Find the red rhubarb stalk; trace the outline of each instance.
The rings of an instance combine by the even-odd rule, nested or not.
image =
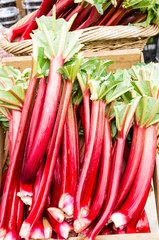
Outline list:
[[[78,14],[82,11],[84,3],[83,1],[82,4],[78,4],[76,8],[73,10],[72,11],[65,19],[67,22],[74,14]]]
[[[135,215],[137,213],[142,211],[145,205],[148,195],[151,183],[155,162],[156,157],[157,137],[157,133],[156,126],[150,126],[145,129],[145,134],[144,147],[143,151],[139,168],[134,182],[130,192],[126,200],[123,204],[119,209],[118,211],[112,214],[111,219],[114,223],[116,228],[123,229],[130,221]],[[146,176],[145,174],[146,171]]]
[[[126,233],[130,234],[131,233],[147,233],[151,232],[150,229],[150,228],[147,216],[145,210],[141,213],[137,213],[133,219],[129,222],[126,228]]]
[[[95,190],[96,183],[97,177],[97,172],[101,155],[103,142],[104,135],[104,131],[101,131],[101,129],[104,129],[104,124],[105,106],[105,102],[101,100],[100,101],[98,117],[98,121],[96,131],[96,141],[94,147],[93,153],[91,159],[91,161],[89,167],[89,171],[87,174],[87,179],[84,184],[83,189],[81,203],[81,217],[86,217],[90,210],[90,205],[92,204],[92,200]]]
[[[75,232],[80,232],[84,229],[87,228],[96,217],[101,209],[102,206],[104,201],[108,184],[109,180],[109,176],[111,163],[111,150],[112,146],[111,131],[111,123],[108,119],[108,117],[105,118],[104,139],[102,149],[102,154],[98,179],[97,187],[96,189],[94,198],[88,214],[87,217],[79,219],[78,219],[74,222],[74,226]]]
[[[21,35],[32,21],[34,18],[36,13],[34,13],[28,20],[27,22],[22,25],[19,26],[12,29],[9,29],[6,33],[5,31],[4,35],[8,40],[9,41],[11,42],[12,41],[17,37]]]
[[[36,30],[37,24],[35,20],[37,18],[41,17],[42,15],[46,15],[50,10],[56,2],[56,0],[43,0],[40,6],[40,7],[36,13],[33,19],[27,27],[20,38],[19,41],[23,41],[31,38],[30,35],[35,28]]]
[[[61,25],[61,31],[53,34],[63,34],[63,37],[59,43],[59,45],[52,43],[46,25],[43,24],[38,31],[45,36],[46,44],[42,45],[45,42],[39,42],[43,47],[48,44],[48,48],[46,53],[47,57],[49,56],[50,63],[50,67],[48,80],[44,102],[41,116],[32,147],[31,151],[27,160],[25,166],[23,165],[21,176],[21,182],[28,185],[32,184],[35,178],[37,172],[39,168],[42,158],[44,155],[52,132],[57,111],[61,91],[62,79],[62,75],[56,71],[63,67],[64,61],[68,58],[73,56],[69,54],[73,54],[83,46],[77,41],[81,33],[70,33],[68,32],[75,17],[74,15],[68,22],[64,21]],[[49,18],[50,22],[55,26],[52,26],[52,31],[55,30],[56,32],[56,19],[54,18],[53,20]],[[65,48],[66,40],[66,36],[72,34],[72,41],[70,40],[68,45]],[[34,42],[38,41],[36,37],[36,33],[32,36]],[[67,85],[70,85],[71,90],[73,83],[67,81]],[[72,51],[74,46],[76,46],[76,51]],[[56,38],[54,40],[56,43]],[[40,25],[40,21],[38,24]]]
[[[101,15],[100,14],[97,10],[95,6],[94,6],[91,11],[88,18],[87,19],[84,23],[80,25],[77,29],[82,29],[86,28],[90,26],[96,21],[100,18]]]
[[[90,5],[92,4],[89,4],[84,8],[83,9],[79,14],[75,20],[71,28],[72,31],[77,29],[86,19],[91,11],[92,6]]]
[[[110,181],[109,183],[107,197],[103,208],[98,221],[97,223],[91,231],[87,234],[87,238],[90,239],[95,239],[95,237],[100,231],[103,228],[107,221],[113,211],[118,193],[119,185],[120,180],[123,155],[127,134],[131,126],[134,113],[136,109],[139,99],[137,99],[131,104],[133,105],[129,104],[125,106],[124,110],[121,116],[121,107],[115,107],[118,131],[118,136],[117,145],[114,154],[113,153],[112,166],[110,176]],[[119,114],[122,118],[123,119],[118,122],[119,118],[120,119]]]
[[[99,24],[100,25],[105,25],[107,22],[113,15],[116,9],[118,9],[118,8],[122,2],[122,0],[120,0],[117,2],[117,6],[115,7],[112,5],[109,10],[106,14],[105,16]]]
[[[57,2],[56,5],[56,17],[58,18],[61,14],[65,12],[74,5],[74,0],[61,0]],[[53,14],[53,10],[51,9],[47,15],[48,16],[52,16]]]
[[[69,216],[73,216],[74,204],[74,197],[77,181],[77,153],[76,134],[76,130],[74,113],[72,103],[72,99],[70,99],[70,101],[67,112],[65,125],[64,128],[63,143],[63,147],[62,168],[62,180],[61,195],[58,206],[61,209]]]
[[[73,85],[82,60],[82,58],[77,58],[75,63],[67,67],[72,68],[66,71],[68,74],[69,79],[67,80],[64,101],[60,103],[59,109],[62,109],[62,111],[58,111],[57,116],[55,123],[54,129],[51,142],[49,151],[45,165],[41,182],[39,190],[38,195],[31,211],[26,219],[23,223],[21,228],[20,235],[23,237],[30,237],[30,231],[36,222],[42,215],[50,189],[52,181],[53,175],[54,170],[57,158],[59,154],[60,147],[62,138],[64,125],[68,107],[72,91]],[[65,70],[65,66],[62,68],[64,72]],[[60,121],[56,120],[60,119]]]
[[[43,104],[43,108],[38,128],[35,135],[30,154],[23,165],[21,175],[21,182],[30,185],[34,181],[35,177],[40,165],[42,158],[44,155],[49,139],[51,135],[57,110],[60,95],[62,80],[62,76],[58,73],[57,72],[58,69],[63,66],[64,60],[62,55],[61,55],[53,57],[50,63],[50,68],[48,82],[46,90],[45,99]]]
[[[135,177],[139,166],[142,154],[143,149],[144,137],[144,132],[145,132],[144,128],[139,126],[137,122],[134,127],[133,139],[132,142],[131,149],[128,161],[124,173],[120,182],[119,190],[117,200],[115,209],[118,209],[123,203],[127,196],[133,183]],[[137,143],[139,144],[136,144]]]
[[[59,155],[57,159],[53,176],[52,190],[51,195],[51,202],[47,210],[52,217],[58,222],[63,222],[64,220],[64,215],[63,211],[62,211],[58,208],[58,204],[60,197],[61,192],[62,174],[62,163],[60,155]]]

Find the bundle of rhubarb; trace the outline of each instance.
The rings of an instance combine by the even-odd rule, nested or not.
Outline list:
[[[107,69],[113,62],[109,60],[100,60],[96,58],[84,59],[79,51],[83,45],[78,40],[82,31],[69,32],[75,18],[74,14],[68,22],[63,19],[56,20],[55,17],[42,17],[37,19],[38,29],[32,34],[33,44],[33,53],[31,74],[28,68],[22,73],[12,67],[0,66],[0,111],[9,122],[9,130],[6,134],[6,142],[8,142],[9,164],[4,162],[1,187],[0,224],[0,238],[5,239],[45,239],[54,238],[61,239],[76,236],[81,233],[88,239],[94,239],[97,234],[115,234],[141,232],[150,232],[148,220],[144,209],[148,196],[155,163],[157,140],[157,124],[159,120],[159,64],[138,64],[129,70],[119,70],[108,73]]]
[[[152,23],[155,24],[159,24],[159,5],[158,0],[95,0],[43,0],[43,1],[38,11],[31,15],[31,16],[25,23],[20,26],[13,28],[5,33],[6,38],[11,41],[18,37],[18,41],[23,41],[31,38],[30,35],[37,26],[35,19],[40,17],[43,15],[52,16],[53,14],[52,8],[55,3],[56,6],[56,12],[57,18],[63,17],[67,21],[75,14],[77,14],[77,17],[72,26],[71,30],[81,29],[86,28],[92,26],[111,26],[122,25],[135,24],[139,26],[148,26]]]

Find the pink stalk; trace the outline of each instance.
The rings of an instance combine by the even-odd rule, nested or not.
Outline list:
[[[98,119],[99,103],[99,101],[93,101],[92,103],[91,122],[90,129],[90,133],[89,137],[85,154],[83,166],[80,174],[78,182],[77,187],[76,193],[75,200],[74,218],[75,220],[80,217],[81,203],[81,199],[82,195],[83,187],[87,173],[89,169],[89,163],[91,160],[91,159],[93,152],[94,144],[96,136],[96,131]]]
[[[74,0],[61,0],[57,2],[56,5],[56,16],[57,18],[63,13],[67,11],[67,9],[71,8],[74,3]],[[52,16],[53,14],[52,8],[47,15],[48,16]]]
[[[80,170],[80,163],[79,148],[79,139],[78,128],[77,115],[77,111],[78,105],[77,107],[75,103],[74,108],[74,116],[75,126],[75,130],[76,144],[76,152],[77,156],[76,154],[77,158],[77,178],[78,178]]]
[[[12,29],[9,29],[6,33],[5,31],[4,35],[8,40],[9,41],[11,42],[12,41],[17,37],[22,34],[23,34],[23,33],[28,26],[32,21],[34,18],[36,13],[34,13],[28,20],[27,22],[20,26],[16,27]]]
[[[40,117],[41,117],[43,105],[45,97],[46,89],[46,78],[42,78],[40,81],[40,83],[34,107],[31,119],[30,126],[27,139],[23,161],[23,164],[25,164],[25,158],[27,158],[30,153],[34,139],[38,125]]]
[[[135,178],[136,174],[137,173],[141,158],[144,145],[143,146],[144,141],[144,137],[145,129],[142,127],[141,127],[136,123],[134,127],[133,139],[132,142],[131,149],[128,161],[124,173],[120,182],[119,190],[115,208],[117,210],[123,203],[127,196],[129,192]]]
[[[61,195],[58,206],[61,209],[69,216],[73,216],[74,206],[74,196],[76,188],[77,180],[77,151],[76,134],[76,130],[74,113],[72,103],[72,99],[70,99],[70,103],[69,104],[67,113],[64,128],[63,143],[63,147],[62,168],[62,180]]]
[[[123,229],[130,221],[135,215],[142,212],[144,208],[148,195],[154,168],[156,156],[157,138],[157,133],[156,126],[150,126],[145,129],[145,134],[144,147],[142,155],[141,160],[137,174],[130,192],[126,200],[116,213],[115,211],[111,216],[111,220],[115,223],[115,228]],[[145,174],[146,171],[146,176]]]
[[[19,41],[23,41],[31,38],[30,35],[35,28],[36,30],[37,24],[35,20],[37,18],[41,17],[42,15],[46,15],[50,10],[56,2],[56,0],[43,0],[40,6],[40,7],[36,13],[33,19],[27,27],[20,38]]]
[[[40,82],[39,88],[34,107],[31,119],[29,130],[26,143],[24,155],[23,160],[23,168],[25,168],[26,163],[27,165],[27,160],[31,151],[34,140],[38,126],[39,120],[41,116],[42,112],[43,105],[46,91],[46,78],[42,78]],[[32,185],[29,186],[31,187],[24,185],[24,187],[22,182],[20,182],[20,183],[20,189],[23,196],[30,197],[32,196]],[[27,190],[25,193],[26,188],[27,186]],[[40,161],[41,163],[41,160]],[[24,200],[25,202],[25,199]]]
[[[17,233],[19,234],[20,229],[23,221],[24,208],[24,204],[19,197],[18,201],[18,205],[17,216],[17,224],[16,222]]]
[[[22,111],[21,119],[19,125],[16,142],[13,153],[11,156],[11,160],[12,164],[9,165],[7,176],[5,184],[1,203],[0,212],[0,227],[2,231],[1,231],[3,234],[3,229],[5,225],[8,214],[7,215],[8,209],[8,204],[10,197],[12,199],[14,186],[16,185],[16,180],[17,170],[18,172],[20,168],[21,170],[21,165],[24,149],[26,139],[29,126],[29,122],[31,117],[32,110],[38,83],[37,79],[35,77],[31,77],[28,88],[24,104]]]
[[[47,87],[46,90],[45,99],[43,105],[43,109],[41,115],[40,121],[37,129],[29,156],[25,162],[25,163],[22,168],[21,179],[22,184],[24,184],[28,185],[32,184],[35,178],[37,172],[41,163],[43,157],[45,153],[48,142],[51,135],[55,119],[59,101],[62,81],[62,77],[61,74],[57,73],[58,69],[63,66],[64,60],[62,55],[58,56],[54,56],[50,63],[50,68]]]
[[[63,222],[64,220],[64,215],[63,211],[58,208],[58,204],[60,197],[61,192],[62,174],[62,164],[60,154],[57,159],[53,176],[52,190],[51,195],[51,202],[47,210],[52,217],[58,222]]]
[[[64,124],[66,115],[72,90],[73,84],[73,83],[68,80],[66,86],[66,90],[65,99],[63,105],[63,109],[61,115],[60,121],[59,122],[55,121],[55,129],[57,128],[56,125],[58,125],[58,130],[56,134],[56,135],[53,133],[50,150],[46,161],[41,183],[38,194],[38,196],[33,207],[33,208],[28,216],[24,222],[23,222],[20,233],[21,237],[29,237],[31,228],[33,227],[36,222],[42,215],[50,189],[52,181],[53,174],[56,161],[59,153],[62,137]],[[57,94],[54,95],[57,97]]]
[[[105,197],[109,180],[109,176],[111,164],[111,155],[112,146],[111,148],[112,143],[111,134],[111,124],[107,117],[105,118],[104,139],[102,149],[102,155],[100,164],[100,168],[99,173],[97,185],[95,193],[93,200],[93,202],[91,206],[88,214],[85,218],[77,219],[74,223],[74,228],[77,233],[82,231],[89,226],[96,217],[100,211],[102,207]]]
[[[83,4],[78,4],[76,8],[73,10],[72,11],[65,19],[66,21],[70,21],[69,20],[74,14],[78,14],[82,11],[84,2],[81,3]]]
[[[102,101],[93,101],[92,104],[92,111],[91,120],[90,133],[88,141],[88,143],[86,146],[86,150],[85,154],[84,161],[77,188],[76,196],[75,201],[75,217],[74,215],[75,220],[83,216],[83,217],[87,215],[89,210],[92,198],[94,191],[95,182],[97,174],[97,171],[99,163],[102,148],[103,136],[103,132],[100,131],[99,126],[101,126],[101,130],[104,126],[104,119],[105,103]],[[96,144],[95,141],[95,136],[96,138]]]
[[[92,8],[91,4],[89,4],[84,8],[83,9],[79,14],[75,20],[71,28],[72,31],[77,29],[85,20],[86,22],[86,20],[88,16],[91,11],[91,7]]]
[[[9,131],[7,131],[5,135],[4,151],[3,160],[3,164],[2,169],[3,169],[6,163],[7,158],[9,153]]]
[[[98,117],[98,121],[96,131],[96,141],[94,147],[93,156],[92,154],[91,161],[89,167],[89,173],[87,173],[87,179],[84,184],[83,189],[82,197],[81,202],[81,217],[86,217],[88,214],[90,210],[90,205],[91,207],[93,197],[95,192],[97,177],[97,172],[101,155],[103,142],[104,135],[104,131],[102,130],[101,132],[101,129],[104,129],[104,124],[105,106],[105,102],[101,100],[100,99],[100,103]],[[94,214],[96,210],[94,208]],[[95,201],[97,200],[96,198]]]

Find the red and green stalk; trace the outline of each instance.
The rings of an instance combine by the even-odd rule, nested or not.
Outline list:
[[[74,228],[76,232],[80,232],[89,226],[92,222],[97,216],[101,209],[104,201],[107,190],[107,188],[109,180],[110,169],[111,165],[112,147],[111,128],[111,123],[108,116],[105,117],[104,137],[102,148],[102,155],[100,164],[99,169],[99,173],[96,190],[95,193],[92,204],[89,211],[88,215],[84,218],[78,219],[74,222]]]
[[[144,140],[144,135],[145,131],[144,128],[137,123],[135,123],[132,142],[130,153],[126,166],[126,168],[122,177],[120,183],[117,200],[116,199],[116,204],[115,208],[116,210],[122,205],[126,198],[129,192],[132,185],[138,169],[140,162],[144,145],[143,146]]]
[[[136,175],[133,185],[129,194],[126,200],[123,204],[118,210],[118,211],[113,213],[111,217],[111,219],[114,223],[115,224],[115,228],[123,229],[138,212],[142,212],[144,208],[148,195],[151,183],[155,162],[156,157],[157,137],[157,132],[156,127],[154,124],[153,126],[147,127],[145,130],[145,134],[144,147],[139,168]],[[145,172],[147,173],[145,177]]]

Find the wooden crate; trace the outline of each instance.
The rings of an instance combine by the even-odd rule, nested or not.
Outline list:
[[[138,62],[142,62],[143,60],[143,56],[142,52],[138,49],[132,49],[130,50],[123,50],[105,51],[97,52],[95,55],[93,52],[93,56],[95,56],[101,59],[110,59],[114,61],[114,63],[110,68],[110,70],[115,70],[118,68],[125,69],[129,69],[130,67]],[[153,232],[155,233],[133,234],[114,235],[102,236],[97,236],[96,239],[99,240],[159,240],[159,232]],[[4,64],[13,66],[21,71],[28,67],[31,67],[31,62],[32,60],[30,56],[25,56],[20,57],[12,57],[4,58],[2,62]],[[156,203],[156,207],[158,216],[158,223],[159,221],[159,156],[156,161],[153,180],[154,184],[154,190]],[[69,239],[72,240],[82,240],[83,238],[84,237],[80,237],[74,238],[73,237]],[[87,53],[85,53],[85,57],[92,57],[91,51]]]
[[[111,65],[109,69],[109,71],[111,70],[115,70],[118,68],[124,69],[129,69],[130,67],[138,62],[139,62],[143,61],[143,57],[142,52],[138,49],[133,49],[129,50],[123,50],[105,51],[97,52],[92,54],[91,52],[85,52],[84,57],[88,57],[89,58],[93,56],[95,56],[99,58],[100,59],[109,59],[114,61],[114,64]],[[32,59],[31,56],[23,56],[19,57],[12,57],[4,58],[1,63],[5,63],[7,65],[11,65],[16,68],[22,71],[26,68],[31,66]]]

